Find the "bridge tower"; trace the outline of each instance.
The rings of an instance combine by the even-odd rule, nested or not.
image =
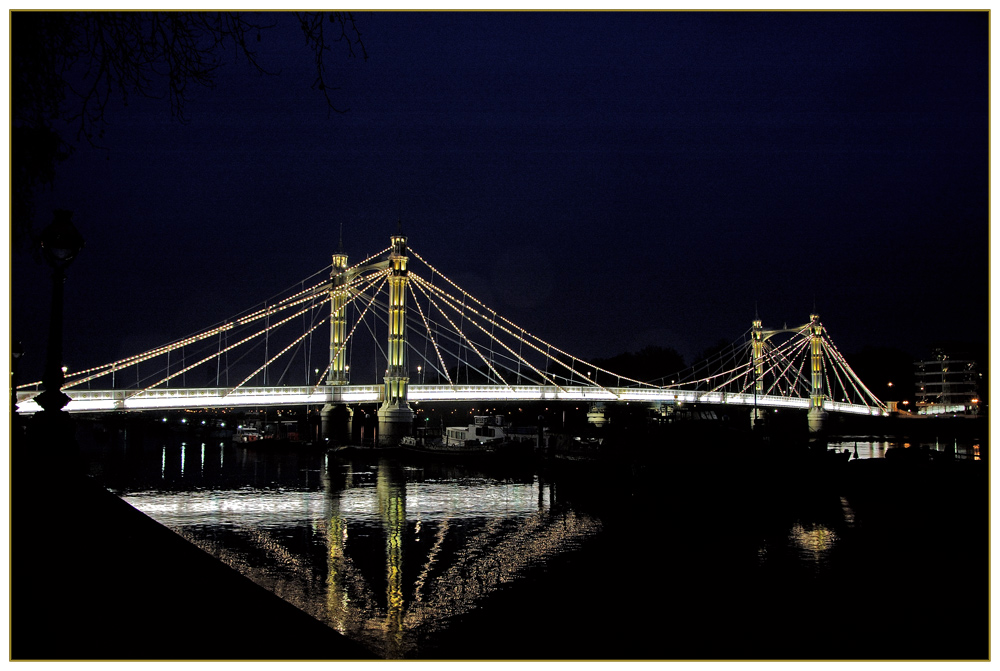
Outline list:
[[[764,392],[763,385],[763,357],[764,335],[762,327],[762,321],[756,317],[752,323],[752,352],[754,364],[754,373],[755,377],[754,392],[754,406],[751,417],[751,427],[755,426],[760,418],[760,410],[758,410],[756,402],[757,397],[762,396]]]
[[[824,392],[823,387],[822,326],[819,321],[819,314],[811,314],[809,327],[810,331],[811,371],[811,381],[810,408],[808,412],[808,424],[810,434],[819,434],[823,428],[823,424],[827,414],[823,409]]]
[[[326,384],[332,386],[341,386],[350,383],[346,363],[346,353],[344,345],[346,338],[346,306],[348,297],[347,284],[349,279],[347,270],[348,256],[343,252],[342,235],[338,252],[332,255],[331,286],[330,364]],[[351,411],[345,404],[325,404],[321,414],[321,436],[340,442],[345,442],[349,434]]]
[[[391,250],[389,260],[389,303],[388,314],[389,330],[387,356],[388,366],[384,382],[384,401],[378,412],[380,445],[393,445],[411,432],[414,413],[408,404],[407,393],[409,377],[406,362],[406,295],[408,278],[406,237],[399,233],[391,237]]]
[[[346,305],[348,296],[346,286],[348,279],[346,271],[348,257],[342,250],[332,256],[331,293],[330,365],[327,384],[333,386],[345,385],[349,383],[346,366],[346,352],[344,346],[346,335]]]

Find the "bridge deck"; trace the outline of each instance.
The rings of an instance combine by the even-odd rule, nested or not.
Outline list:
[[[242,387],[234,390],[226,388],[166,388],[137,392],[133,390],[65,390],[71,401],[65,409],[72,413],[206,408],[229,408],[280,405],[316,405],[330,403],[378,402],[382,400],[383,384],[309,387]],[[616,387],[570,386],[564,387],[527,385],[506,387],[497,385],[411,385],[408,390],[408,400],[425,402],[492,401],[548,401],[606,402],[627,401],[658,403],[691,403],[808,409],[811,401],[807,398],[699,391],[665,387]],[[824,411],[879,416],[886,412],[875,406],[837,402],[826,399]],[[42,410],[33,399],[39,391],[22,391],[17,393],[19,413],[28,414]]]

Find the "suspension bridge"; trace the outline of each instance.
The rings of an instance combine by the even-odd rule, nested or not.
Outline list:
[[[670,377],[648,381],[628,378],[571,355],[498,314],[460,287],[410,247],[402,233],[390,236],[390,246],[352,266],[342,249],[333,255],[331,265],[255,307],[200,332],[138,354],[79,371],[66,371],[61,389],[70,399],[65,409],[71,413],[305,405],[324,405],[324,418],[336,407],[356,403],[382,403],[378,411],[380,440],[388,444],[410,433],[414,414],[409,402],[506,401],[642,402],[660,405],[699,403],[752,407],[753,419],[766,408],[806,410],[811,431],[819,431],[828,412],[881,416],[887,407],[863,384],[834,344],[815,313],[804,326],[766,330],[759,319],[725,350]],[[28,414],[42,410],[36,399],[43,389],[40,381],[17,386],[17,411]],[[354,385],[352,378],[368,382]]]

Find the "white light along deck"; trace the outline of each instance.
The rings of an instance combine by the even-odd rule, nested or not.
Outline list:
[[[340,403],[381,402],[385,385],[357,385],[325,386],[314,387],[290,387],[192,388],[154,389],[141,392],[125,390],[64,390],[71,400],[64,410],[73,413],[185,409],[233,408],[253,406],[309,405]],[[408,400],[421,402],[508,401],[642,402],[675,404],[682,403],[753,406],[768,408],[810,409],[810,398],[687,390],[677,388],[568,386],[436,385],[410,385],[408,392]],[[822,408],[828,412],[881,416],[888,414],[879,407],[833,401],[826,398]],[[18,413],[31,414],[41,410],[34,398],[39,391],[18,392]]]

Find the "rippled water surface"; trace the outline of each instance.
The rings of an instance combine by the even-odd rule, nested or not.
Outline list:
[[[836,599],[883,572],[895,556],[866,533],[850,496],[838,491],[815,492],[806,484],[783,493],[764,483],[720,481],[714,490],[711,474],[701,474],[695,487],[684,473],[640,473],[629,463],[606,467],[436,463],[377,453],[267,452],[231,445],[225,440],[169,435],[144,441],[114,440],[93,456],[93,470],[126,501],[288,601],[385,658],[452,657],[534,657],[551,648],[553,656],[671,658],[752,657],[766,645],[798,645],[817,633],[802,624],[796,610],[821,608],[823,623],[852,612]],[[888,444],[867,442],[855,445],[863,458],[882,455]],[[761,618],[772,618],[776,629],[760,637]],[[814,651],[819,658],[837,655],[833,647]],[[918,553],[925,543],[917,538],[909,552]],[[835,447],[854,451],[854,441]]]
[[[390,658],[411,655],[420,641],[448,628],[451,620],[479,607],[493,594],[555,558],[579,550],[582,543],[602,530],[600,518],[556,503],[554,487],[530,469],[494,468],[488,465],[410,463],[377,455],[338,458],[321,453],[258,452],[220,442],[166,441],[158,450],[144,451],[132,465],[138,472],[120,472],[119,492],[130,504],[199,545],[263,586],[379,654]]]
[[[951,453],[956,459],[977,461],[984,458],[984,451],[981,446],[982,441],[952,438],[936,438],[932,440],[915,440],[875,439],[866,437],[854,439],[838,439],[831,442],[828,448],[840,451],[846,450],[852,454],[852,458],[869,459],[885,458],[887,450],[894,448],[925,450],[931,453]]]

